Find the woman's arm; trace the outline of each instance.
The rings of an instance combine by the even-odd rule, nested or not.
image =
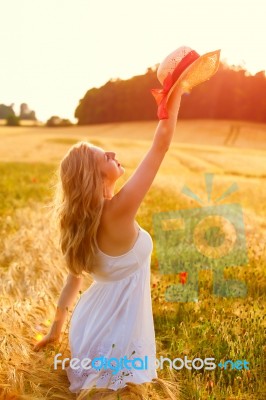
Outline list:
[[[59,339],[61,332],[69,310],[72,306],[76,298],[81,286],[83,279],[82,277],[77,277],[69,273],[67,278],[67,282],[63,288],[58,301],[55,315],[54,320],[51,326],[50,331],[42,340],[35,345],[34,351],[38,351],[42,347],[51,342],[56,341]]]
[[[55,313],[54,321],[51,327],[51,331],[56,334],[60,334],[69,310],[72,306],[76,298],[81,286],[83,278],[79,278],[69,273],[67,279],[67,281],[62,291],[57,304],[56,315]]]
[[[181,97],[184,92],[183,91],[182,87],[177,87],[173,92],[168,101],[168,114],[169,118],[167,119],[160,120],[157,126],[153,140],[153,145],[158,147],[163,146],[165,150],[168,150],[175,130],[179,111],[181,101]]]
[[[175,88],[168,102],[168,112],[169,118],[164,120],[159,121],[153,140],[152,145],[135,171],[119,191],[112,199],[109,203],[110,207],[110,213],[117,226],[120,222],[124,224],[132,223],[140,205],[151,185],[168,150],[175,130],[181,99],[183,93],[183,88],[180,86]]]

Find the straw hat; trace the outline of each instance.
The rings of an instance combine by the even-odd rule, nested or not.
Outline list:
[[[158,80],[159,80],[163,87],[162,89],[150,89],[155,98],[158,108],[157,115],[159,119],[168,119],[167,104],[168,100],[171,94],[177,85],[181,85],[186,92],[190,92],[193,87],[211,78],[216,72],[219,66],[220,50],[213,51],[200,56],[197,52],[186,46],[182,46],[167,56],[159,66],[157,73]]]

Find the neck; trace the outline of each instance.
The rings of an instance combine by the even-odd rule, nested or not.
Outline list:
[[[105,199],[109,199],[110,201],[114,195],[114,191],[115,183],[111,184],[107,185],[109,186],[105,186],[104,193],[104,197]]]

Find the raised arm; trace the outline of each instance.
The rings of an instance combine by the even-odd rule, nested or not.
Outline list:
[[[76,298],[81,286],[83,279],[81,275],[81,277],[77,277],[70,273],[69,272],[66,283],[63,288],[58,301],[55,315],[53,323],[48,334],[40,341],[34,346],[33,350],[37,351],[44,346],[49,343],[58,341],[60,337],[61,332],[69,310],[72,306]]]
[[[181,97],[183,93],[183,89],[181,87],[177,87],[171,96],[168,103],[168,112],[169,118],[159,121],[153,140],[152,145],[131,177],[127,181],[116,195],[111,199],[112,213],[113,217],[117,220],[122,219],[130,221],[134,220],[139,207],[150,187],[169,148],[175,129],[180,105]]]

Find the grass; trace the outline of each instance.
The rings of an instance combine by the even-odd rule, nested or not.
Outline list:
[[[49,187],[49,182],[51,179],[55,166],[51,164],[39,163],[27,163],[5,162],[7,163],[0,162],[0,219],[2,229],[6,219],[9,221],[14,213],[17,209],[25,207],[33,202],[45,202],[51,195],[51,191]]]
[[[263,168],[255,151],[253,157],[257,164],[252,166],[252,152],[250,152],[249,166],[245,165],[245,157],[239,152],[232,166],[223,160],[231,160],[230,155],[221,150],[214,159],[212,152],[205,149],[205,154],[195,148],[183,151],[182,165],[176,153],[172,151],[142,203],[137,216],[138,223],[152,235],[154,242],[151,265],[151,280],[153,308],[157,347],[157,358],[163,357],[187,359],[214,357],[216,362],[228,360],[248,360],[250,370],[234,370],[217,368],[213,371],[181,369],[172,373],[182,388],[182,399],[197,400],[263,400],[265,391],[265,300],[266,270],[265,249],[266,213],[264,205],[266,200],[265,177],[261,172]],[[0,235],[1,242],[0,263],[0,338],[0,399],[24,399],[30,400],[59,398],[72,399],[72,394],[68,391],[69,384],[64,371],[52,369],[54,355],[61,351],[64,357],[69,356],[68,333],[70,314],[59,344],[36,354],[31,350],[39,334],[45,334],[54,315],[56,303],[67,273],[56,240],[56,233],[49,220],[44,207],[51,198],[51,181],[56,164],[35,162],[13,162],[0,162],[0,216],[1,220]],[[211,171],[209,161],[218,164],[213,185],[213,195],[216,199],[237,179],[238,191],[230,195],[223,203],[240,203],[243,209],[248,256],[247,266],[227,267],[224,271],[224,279],[237,279],[246,283],[248,290],[246,298],[232,298],[218,297],[213,294],[213,274],[203,269],[199,273],[199,288],[198,301],[184,303],[170,302],[165,300],[165,290],[172,284],[182,286],[177,275],[160,274],[157,252],[156,238],[152,220],[154,214],[168,211],[195,208],[200,206],[196,201],[182,194],[181,190],[184,184],[193,190],[201,199],[206,200],[206,192],[203,173]],[[125,176],[120,181],[117,191],[133,171],[140,153],[145,147],[139,148],[139,142],[131,141],[131,149]],[[70,145],[75,138],[55,138],[46,144]],[[168,379],[169,372],[166,367],[158,372],[159,377]],[[89,277],[84,281],[82,291],[91,284]],[[232,176],[232,168],[240,175]]]

